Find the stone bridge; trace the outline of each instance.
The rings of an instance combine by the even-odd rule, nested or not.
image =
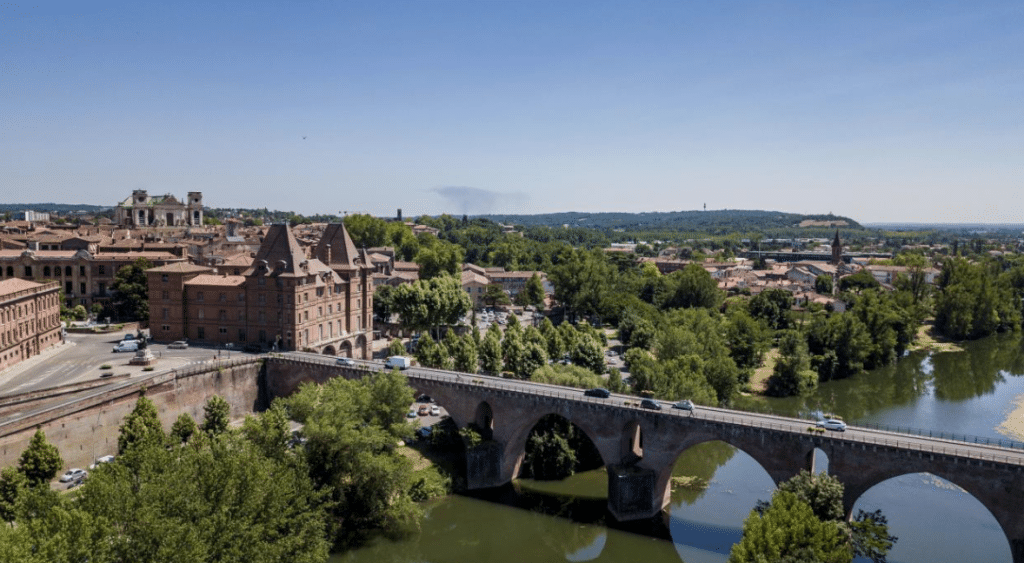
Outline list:
[[[1024,451],[851,427],[846,432],[822,434],[809,431],[809,421],[704,407],[692,414],[668,408],[661,411],[642,410],[634,397],[614,396],[608,399],[585,397],[580,390],[505,379],[413,367],[405,372],[412,387],[441,403],[459,428],[473,422],[485,431],[485,444],[467,453],[467,478],[470,489],[505,485],[518,475],[530,431],[543,416],[553,414],[567,419],[587,435],[599,451],[608,471],[608,510],[619,521],[649,518],[659,514],[670,501],[672,467],[681,452],[706,441],[723,441],[755,458],[778,485],[804,469],[813,469],[815,448],[828,456],[828,471],[845,485],[844,506],[849,516],[856,500],[871,487],[891,478],[911,473],[930,473],[960,486],[989,509],[1008,538],[1015,562],[1024,563]],[[268,360],[266,378],[268,397],[286,396],[304,381],[323,381],[336,376],[358,377],[380,369],[380,364],[363,363],[351,369],[335,365],[328,358],[290,354]]]

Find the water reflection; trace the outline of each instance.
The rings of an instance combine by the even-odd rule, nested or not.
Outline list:
[[[690,448],[678,458],[674,471],[672,499],[661,529],[656,521],[624,526],[610,522],[606,511],[607,477],[603,468],[558,482],[521,482],[474,498],[457,496],[430,503],[419,534],[400,542],[378,540],[361,549],[333,556],[332,563],[421,562],[487,562],[640,561],[647,563],[722,563],[741,534],[742,524],[757,500],[770,498],[775,486],[762,467],[743,452],[718,441]],[[739,408],[794,416],[824,409],[838,413],[853,423],[871,422],[999,438],[997,428],[1024,388],[1024,351],[1020,334],[1005,334],[965,345],[965,353],[912,352],[894,366],[821,385],[815,394],[805,398],[773,399],[746,396],[737,401]],[[883,510],[898,541],[888,560],[896,563],[982,561],[1011,561],[1008,542],[992,515],[977,500],[947,482],[928,475],[908,475],[882,482],[860,497],[854,509]],[[816,452],[816,465],[826,465],[828,459]]]
[[[1007,562],[1012,561],[1009,543],[995,518],[981,502],[954,484],[930,474],[909,474],[884,481],[868,490],[855,502],[854,512],[860,509],[870,511],[881,509],[888,519],[890,531],[899,538],[888,557],[890,562]]]
[[[743,522],[758,500],[768,500],[775,488],[774,483],[765,470],[750,456],[738,449],[723,442],[707,442],[689,449],[679,457],[673,471],[673,480],[676,485],[673,489],[671,505],[668,510],[670,534],[680,556],[685,562],[716,563],[726,560],[733,544],[740,540]]]

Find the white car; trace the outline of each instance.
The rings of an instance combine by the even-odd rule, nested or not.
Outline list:
[[[435,405],[430,407],[430,411],[429,411],[431,416],[440,416],[440,410],[438,406]]]
[[[835,419],[825,419],[825,420],[817,422],[816,426],[829,430],[837,431],[841,432],[845,432],[847,426],[845,422],[841,420]]]
[[[94,463],[89,466],[89,470],[95,470],[99,465],[113,462],[116,456],[112,455],[105,455],[96,459]]]
[[[351,358],[343,357],[338,357],[335,364],[349,367],[355,366],[355,362]]]
[[[79,468],[74,468],[69,470],[64,474],[60,478],[60,482],[64,483],[74,481],[83,478],[87,476],[87,471]]]

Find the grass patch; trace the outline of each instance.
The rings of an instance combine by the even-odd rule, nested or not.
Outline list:
[[[155,370],[155,367],[153,366],[147,366],[143,368],[143,371],[149,372]]]
[[[99,369],[108,370],[108,369],[112,369],[112,366],[109,364],[102,364]]]
[[[964,349],[957,343],[946,337],[936,330],[933,319],[929,319],[918,328],[916,341],[909,347],[909,351],[922,350],[940,352],[959,352]]]
[[[779,356],[779,352],[777,348],[772,348],[766,353],[764,363],[761,367],[755,369],[747,386],[750,394],[763,395],[767,388],[767,383],[774,370],[776,362]]]

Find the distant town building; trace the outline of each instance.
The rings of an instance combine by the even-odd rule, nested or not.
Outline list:
[[[0,369],[4,369],[23,361],[61,342],[62,338],[60,316],[59,284],[55,282],[38,283],[20,279],[4,279],[0,284]]]
[[[47,212],[40,212],[29,210],[19,211],[12,213],[12,218],[17,221],[38,222],[46,222],[50,221],[50,214]]]
[[[115,223],[121,227],[156,227],[199,226],[203,225],[203,208],[201,192],[188,192],[186,202],[181,202],[172,195],[168,194],[161,196],[149,196],[147,190],[134,190],[131,196],[118,204],[115,210]]]

